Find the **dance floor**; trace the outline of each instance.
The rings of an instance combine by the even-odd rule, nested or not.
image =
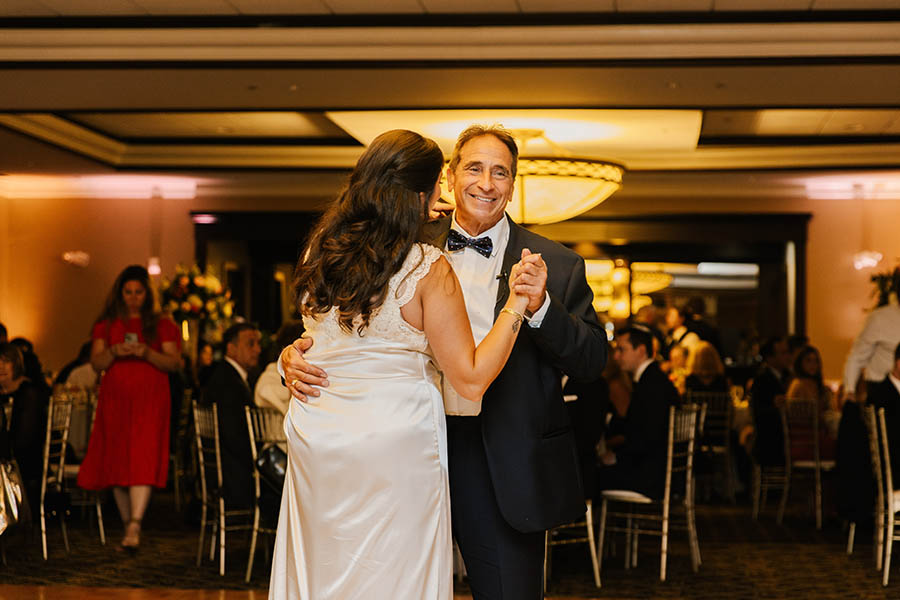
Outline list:
[[[0,585],[0,600],[80,600],[84,599],[99,600],[267,600],[266,591],[252,590],[193,590],[130,588],[112,588],[77,586],[39,586],[17,585]],[[454,600],[471,600],[471,595],[455,595]],[[548,596],[545,600],[561,600],[563,599]],[[566,597],[566,600],[586,600],[574,597]],[[612,600],[618,599],[608,597]]]
[[[873,564],[871,528],[859,528],[855,553],[846,555],[846,534],[839,519],[828,518],[822,531],[815,530],[804,490],[799,488],[782,526],[776,525],[771,501],[757,522],[750,519],[750,506],[721,504],[699,506],[698,525],[703,562],[698,574],[691,571],[685,536],[677,531],[670,540],[667,582],[659,582],[659,546],[656,540],[642,538],[638,568],[625,570],[622,558],[622,540],[618,540],[616,553],[603,563],[603,589],[593,586],[588,551],[582,546],[555,547],[549,600],[585,600],[599,598],[614,600],[654,599],[677,600],[750,600],[792,598],[886,600],[900,598],[900,560],[892,574],[890,587],[883,588]],[[175,511],[169,493],[155,495],[146,520],[140,551],[135,557],[116,552],[114,546],[123,535],[113,507],[107,504],[105,513],[109,545],[99,544],[95,521],[73,515],[68,525],[72,553],[65,553],[58,524],[51,521],[48,533],[49,561],[41,558],[40,530],[19,530],[3,536],[7,565],[0,564],[0,600],[68,600],[89,598],[103,600],[266,600],[269,569],[265,548],[258,552],[250,583],[244,581],[249,542],[240,531],[229,536],[225,577],[218,575],[218,565],[205,557],[200,566],[196,566],[197,530],[189,514]],[[467,584],[457,583],[455,600],[471,599]]]

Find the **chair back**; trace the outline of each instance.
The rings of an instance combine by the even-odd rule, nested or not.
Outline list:
[[[53,482],[55,489],[61,489],[63,482],[63,476],[65,468],[66,450],[73,406],[67,395],[54,393],[49,400],[48,415],[43,452],[43,465],[41,491],[41,502],[44,502],[48,481]]]
[[[701,444],[724,446],[728,443],[733,422],[734,408],[734,403],[731,396],[728,392],[698,392],[689,390],[686,397],[689,404],[700,406],[700,413],[698,419],[698,431],[701,438]]]
[[[667,447],[667,454],[664,499],[664,506],[667,507],[671,498],[674,480],[679,484],[679,488],[684,490],[684,494],[689,497],[692,493],[693,467],[693,459],[699,410],[699,406],[693,404],[689,404],[681,407],[670,407]]]
[[[876,494],[877,516],[880,517],[884,504],[884,495],[885,491],[882,473],[881,458],[881,453],[879,447],[879,435],[875,410],[873,406],[868,405],[863,408],[863,420],[866,426],[868,436],[870,456],[871,458],[870,462],[876,487]]]
[[[256,498],[260,497],[261,489],[260,474],[257,460],[260,454],[270,446],[276,445],[286,452],[287,441],[283,426],[285,416],[279,410],[269,407],[245,406],[245,411],[249,434],[250,447],[254,466],[253,475]]]
[[[217,414],[217,406],[213,404],[209,406],[199,406],[195,399],[192,404],[194,419],[201,497],[204,503],[208,502],[211,497],[210,491],[217,496],[220,492],[223,479],[219,440],[219,432]]]
[[[818,403],[814,399],[801,398],[787,399],[781,410],[785,444],[786,467],[799,460],[813,460],[818,466],[821,462],[820,449],[820,431]]]
[[[884,408],[879,408],[877,412],[879,431],[882,451],[881,455],[883,466],[884,481],[883,482],[886,497],[885,499],[888,503],[890,510],[893,510],[892,502],[893,490],[893,484],[891,460],[889,445],[888,432],[886,425]]]

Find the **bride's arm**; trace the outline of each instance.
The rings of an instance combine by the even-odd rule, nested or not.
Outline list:
[[[489,332],[479,345],[475,346],[461,288],[453,270],[446,258],[442,257],[435,262],[427,276],[423,278],[418,287],[417,294],[421,303],[423,328],[436,358],[454,389],[464,398],[480,398],[505,365],[513,346],[522,321],[521,315],[528,303],[528,297],[512,294]],[[512,268],[511,282],[515,279],[519,265]]]

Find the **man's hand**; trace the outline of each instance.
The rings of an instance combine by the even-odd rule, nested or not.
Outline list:
[[[445,201],[442,199],[438,199],[434,205],[430,210],[429,219],[431,221],[437,220],[452,213],[455,208],[455,205]]]
[[[314,341],[310,338],[299,338],[282,351],[279,360],[283,370],[285,383],[292,395],[302,402],[307,401],[307,396],[317,397],[321,394],[314,386],[328,387],[327,373],[304,360],[304,353],[312,347]]]
[[[514,293],[528,296],[529,300],[527,311],[533,313],[540,309],[544,302],[546,297],[547,265],[543,260],[541,254],[533,254],[529,249],[523,248],[521,256],[520,267],[514,288]]]

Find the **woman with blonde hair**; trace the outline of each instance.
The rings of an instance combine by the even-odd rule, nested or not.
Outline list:
[[[688,358],[687,365],[688,374],[685,380],[685,393],[696,392],[728,392],[728,385],[724,373],[724,366],[715,347],[710,342],[702,341],[695,345]]]

